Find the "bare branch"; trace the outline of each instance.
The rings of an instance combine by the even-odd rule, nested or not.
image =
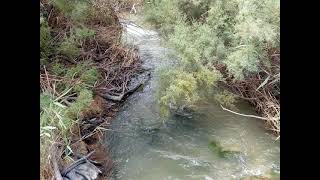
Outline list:
[[[221,108],[224,110],[232,113],[235,114],[246,117],[257,118],[258,119],[267,120],[267,121],[270,119],[262,117],[253,115],[248,115],[235,112],[223,107],[220,103]]]

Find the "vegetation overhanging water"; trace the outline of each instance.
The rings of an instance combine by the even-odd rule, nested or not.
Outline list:
[[[113,175],[114,179],[229,179],[236,179],[260,177],[275,179],[279,179],[280,171],[280,145],[271,134],[267,133],[261,120],[243,117],[224,111],[214,101],[210,100],[199,105],[197,113],[171,116],[163,123],[161,118],[157,101],[155,96],[159,78],[156,70],[160,67],[169,50],[163,47],[156,32],[145,30],[131,23],[124,22],[127,29],[125,36],[126,40],[138,46],[140,55],[144,65],[153,68],[152,77],[142,91],[138,92],[128,99],[126,103],[112,122],[112,131],[106,136],[115,165]],[[246,113],[254,113],[246,103],[238,103],[237,108]]]

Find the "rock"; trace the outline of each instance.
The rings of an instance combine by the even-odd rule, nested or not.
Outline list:
[[[224,158],[230,158],[234,156],[235,155],[241,154],[241,150],[240,152],[239,148],[231,147],[226,148],[221,146],[221,144],[215,141],[213,141],[209,143],[209,148],[212,152],[216,153],[219,157]]]
[[[98,178],[98,176],[101,172],[97,167],[88,161],[84,163],[79,165],[66,174],[65,177],[70,180],[94,180]]]

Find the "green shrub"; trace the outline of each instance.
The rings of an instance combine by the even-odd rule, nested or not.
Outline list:
[[[74,34],[75,38],[78,40],[84,40],[88,38],[93,37],[95,35],[95,31],[88,28],[84,26],[76,28],[75,27]]]
[[[205,17],[206,12],[208,11],[212,0],[204,0],[200,1],[196,0],[194,1],[186,0],[182,0],[181,2],[180,0],[178,6],[180,11],[184,14],[185,14],[188,21],[191,22],[195,20],[201,20],[201,18]]]
[[[74,79],[79,78],[80,81],[78,81],[74,88],[74,89],[76,92],[80,92],[82,89],[90,87],[92,88],[94,85],[101,77],[96,68],[91,66],[86,60],[85,62],[79,63],[76,66],[72,67],[66,71],[65,78],[69,80],[73,80]]]
[[[160,72],[160,76],[158,94],[159,101],[162,115],[165,116],[169,115],[169,111],[170,107],[178,108],[184,106],[191,108],[203,97],[201,93],[207,89],[217,81],[221,78],[219,73],[215,71],[211,71],[202,66],[197,72],[191,73],[186,72],[183,68],[179,68],[177,67],[173,70],[168,71],[166,67]]]
[[[93,100],[92,91],[86,89],[82,89],[80,92],[78,97],[75,103],[74,103],[67,109],[66,113],[66,117],[70,118],[71,119],[77,119],[81,117],[81,113],[87,108],[88,108],[91,103]]]
[[[46,58],[51,54],[53,49],[52,50],[51,42],[52,36],[51,38],[50,28],[47,23],[44,17],[41,17],[40,20],[40,54],[41,58]]]
[[[236,103],[236,98],[233,94],[229,92],[224,90],[224,91],[221,92],[216,94],[215,95],[214,97],[216,101],[220,102],[219,103],[228,107],[234,108],[234,104]]]
[[[160,28],[161,33],[162,31],[165,36],[168,33],[173,31],[175,23],[180,19],[184,18],[180,11],[179,10],[178,1],[174,0],[163,0],[148,4],[144,7],[145,20],[153,24],[159,28]]]
[[[74,1],[72,0],[51,0],[51,1],[55,7],[57,7],[61,12],[65,14],[69,14],[74,8]]]
[[[80,53],[81,49],[78,47],[76,42],[74,38],[72,36],[68,38],[67,38],[63,41],[61,43],[59,47],[58,48],[58,52],[62,54],[67,56],[69,58],[75,58],[80,55]]]
[[[89,64],[88,62],[79,62],[78,64],[68,69],[65,76],[68,79],[74,79],[80,77],[81,74],[88,68]]]
[[[63,76],[66,72],[65,66],[62,64],[58,62],[54,62],[51,69],[53,74],[57,76]]]
[[[146,20],[150,22],[160,29],[168,37],[169,45],[173,47],[178,56],[177,61],[179,67],[162,73],[165,78],[161,81],[161,88],[159,88],[159,100],[168,107],[170,103],[176,103],[178,99],[183,99],[185,103],[190,103],[200,99],[199,89],[204,89],[204,85],[209,88],[215,86],[216,82],[223,79],[221,75],[214,67],[218,64],[225,64],[227,68],[227,72],[237,80],[244,80],[248,75],[258,73],[262,71],[261,64],[270,67],[271,59],[268,50],[273,49],[279,49],[280,45],[280,27],[279,29],[280,15],[279,10],[280,6],[279,1],[267,0],[260,1],[256,0],[241,1],[237,0],[217,0],[213,1],[207,0],[192,1],[164,0],[160,0],[145,6]],[[235,98],[230,94],[217,92],[214,98],[229,106],[235,102]],[[190,79],[187,83],[186,76]]]
[[[89,16],[91,8],[90,7],[87,1],[75,1],[73,7],[73,8],[70,14],[71,20],[75,21],[73,22],[81,23],[86,22]]]
[[[92,86],[95,84],[95,83],[99,78],[100,77],[98,72],[96,68],[91,67],[91,68],[84,71],[80,77],[81,81],[86,84]]]
[[[242,47],[230,53],[229,54],[225,62],[227,66],[229,71],[233,74],[236,79],[244,79],[245,72],[257,72],[258,70],[259,59],[258,58],[258,52],[255,51],[255,47],[248,45],[249,46]]]

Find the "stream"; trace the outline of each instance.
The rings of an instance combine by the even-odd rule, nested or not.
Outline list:
[[[212,101],[199,106],[198,112],[189,117],[173,115],[163,122],[160,116],[156,98],[157,81],[158,77],[156,71],[161,65],[169,50],[162,45],[162,41],[157,32],[142,28],[129,21],[121,21],[125,28],[124,39],[127,44],[135,44],[139,50],[139,54],[145,68],[150,69],[151,75],[150,80],[144,85],[143,89],[135,93],[128,98],[117,114],[111,124],[112,131],[106,134],[106,143],[109,147],[110,154],[114,162],[114,167],[111,179],[118,180],[211,180],[238,179],[280,179],[280,140],[276,141],[274,136],[268,133],[265,129],[264,124],[261,120],[239,116],[223,110],[219,105]],[[245,103],[237,103],[238,112],[248,114],[254,114],[253,109]]]

